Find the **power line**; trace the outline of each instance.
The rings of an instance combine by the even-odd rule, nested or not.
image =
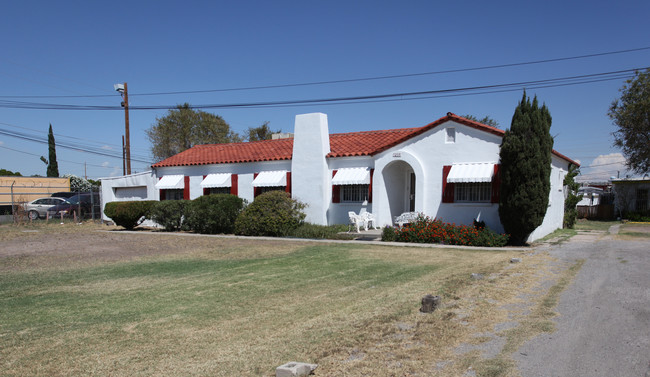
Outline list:
[[[114,147],[117,149],[121,149],[122,147],[121,145],[110,143],[101,142],[94,140],[66,135],[59,133],[55,133],[55,137],[58,139],[62,137],[75,140],[97,144],[103,146],[99,148],[106,149],[102,147],[105,146]],[[16,125],[4,122],[0,122],[1,125],[32,131],[40,133],[42,130],[26,127]],[[143,148],[135,148],[145,153],[147,150]],[[139,156],[143,158],[147,158],[144,154]]]
[[[585,166],[584,169],[589,169],[591,168],[605,166],[619,164],[625,164],[626,160],[622,160],[624,161],[619,161],[607,163],[600,164],[594,165]],[[581,169],[583,169],[583,168],[582,166]]]
[[[213,93],[219,92],[240,91],[294,87],[335,84],[370,81],[435,75],[506,68],[566,61],[583,59],[650,50],[650,46],[637,48],[582,55],[538,60],[494,65],[425,72],[391,75],[357,78],[319,81],[271,85],[227,88],[199,90],[178,91],[143,93],[135,93],[129,94],[133,97],[138,96],[152,96],[186,94]],[[57,96],[0,96],[0,98],[90,98],[111,97],[115,95],[61,95]]]
[[[81,165],[86,165],[94,167],[104,168],[108,169],[121,168],[121,166],[110,166],[98,165],[90,163],[74,161],[63,160],[57,158],[57,162],[63,162]],[[1,148],[24,154],[40,157],[40,155],[28,152],[23,151],[16,149],[0,145],[0,149]]]
[[[214,109],[235,108],[261,108],[277,106],[314,105],[321,105],[331,103],[339,104],[350,103],[357,103],[361,101],[378,100],[397,98],[404,100],[422,99],[422,96],[435,94],[441,97],[475,94],[482,91],[484,95],[492,90],[508,88],[518,90],[529,87],[542,88],[585,84],[604,81],[625,79],[630,77],[635,71],[648,68],[635,68],[624,70],[547,79],[516,82],[511,83],[444,89],[371,95],[297,100],[287,100],[245,103],[217,104],[194,105],[189,107],[196,109],[210,108]],[[117,106],[59,104],[11,101],[0,101],[0,107],[11,108],[50,110],[122,110],[122,108]],[[131,106],[130,110],[149,110],[176,109],[177,105],[172,106],[166,105],[159,105],[155,106]]]
[[[58,143],[57,146],[66,149],[107,157],[119,159],[122,160],[122,154],[113,154],[108,152],[87,147],[71,145],[64,143]],[[48,144],[48,141],[44,138],[37,137],[30,135],[17,132],[0,129],[0,135],[11,137],[23,140],[35,142],[43,144]],[[151,164],[151,161],[144,160],[132,158],[133,161],[149,164]]]
[[[343,83],[401,78],[443,74],[485,70],[521,66],[580,59],[646,50],[650,50],[650,47],[639,48],[592,54],[569,57],[558,58],[524,62],[465,68],[427,72],[393,75],[380,76],[363,78],[320,81],[301,83],[285,84],[262,86],[243,87],[235,88],[218,89],[187,91],[166,92],[135,94],[137,96],[149,96],[179,94],[189,94],[233,91],[254,90],[306,86]]]

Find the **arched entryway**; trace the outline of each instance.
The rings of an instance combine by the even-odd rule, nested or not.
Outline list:
[[[382,174],[389,205],[391,219],[405,212],[413,212],[417,210],[416,206],[417,184],[416,185],[417,178],[413,167],[405,161],[400,160],[391,162],[383,169]]]

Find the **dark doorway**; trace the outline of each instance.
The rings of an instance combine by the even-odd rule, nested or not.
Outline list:
[[[412,172],[410,175],[410,185],[409,206],[409,211],[414,213],[415,209],[415,196],[416,178],[415,173]]]

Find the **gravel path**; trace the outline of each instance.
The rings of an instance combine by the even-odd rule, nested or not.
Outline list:
[[[569,261],[581,259],[587,260],[575,280],[562,294],[557,309],[560,314],[555,320],[558,330],[550,334],[545,333],[524,344],[513,356],[523,377],[544,376],[629,376],[650,377],[650,238],[620,239],[603,232],[589,232],[573,237],[570,242],[552,248],[548,251],[559,259]],[[610,232],[618,233],[618,227]]]

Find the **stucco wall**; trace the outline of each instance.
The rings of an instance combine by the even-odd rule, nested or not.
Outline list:
[[[563,185],[563,181],[568,171],[568,162],[553,155],[552,159],[551,184],[551,189],[549,195],[549,204],[542,224],[529,236],[528,241],[530,242],[543,237],[551,233],[557,229],[562,228],[563,224],[564,211],[565,189]]]
[[[101,186],[101,205],[102,219],[107,221],[110,220],[104,213],[104,208],[107,203],[115,201],[144,200],[158,200],[158,193],[154,186],[157,180],[152,171],[138,173],[125,176],[115,177],[100,178]],[[129,189],[130,196],[118,194],[116,198],[116,188],[119,192],[119,188]],[[143,198],[137,196],[143,186],[147,196]]]
[[[345,203],[332,203],[332,179],[333,171],[337,169],[366,167],[372,169],[374,168],[374,161],[372,157],[366,156],[362,157],[354,157],[332,158],[328,160],[328,175],[327,186],[325,190],[327,203],[327,218],[329,224],[347,224],[349,220],[347,212],[352,211],[358,214],[364,211],[375,213],[373,209],[376,196],[374,192],[375,188],[373,183],[373,202]]]
[[[415,210],[432,217],[440,218],[447,222],[470,224],[479,213],[488,226],[496,231],[502,231],[496,204],[486,203],[477,204],[457,203],[441,203],[442,195],[442,167],[456,163],[482,162],[489,163],[498,163],[501,137],[450,121],[406,142],[388,150],[378,155],[375,163],[376,169],[375,176],[376,188],[375,211],[382,225],[392,224],[392,216],[396,215],[390,211],[389,200],[394,200],[386,190],[385,174],[379,172],[390,172],[390,165],[398,160],[409,164],[416,174]],[[455,140],[452,144],[446,141],[446,127],[455,127]]]
[[[263,162],[227,164],[167,167],[157,168],[154,172],[156,179],[165,175],[184,175],[190,177],[190,199],[194,199],[203,195],[203,190],[200,185],[204,175],[223,173],[238,174],[238,196],[251,203],[254,198],[254,189],[252,185],[254,174],[262,171],[291,170],[291,161],[265,161]],[[155,200],[160,200],[160,195],[157,189],[155,195]]]

